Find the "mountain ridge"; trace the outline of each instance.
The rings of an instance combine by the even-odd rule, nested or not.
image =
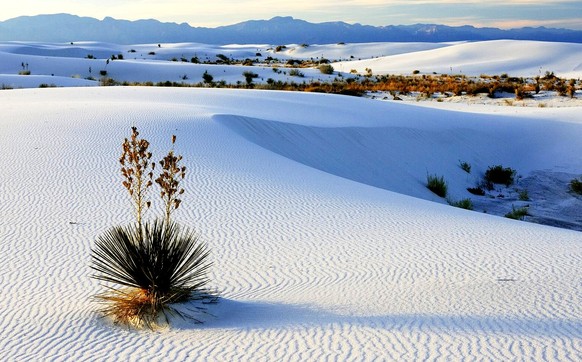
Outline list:
[[[569,29],[538,27],[527,27],[511,29],[501,29],[489,27],[478,28],[471,25],[452,26],[428,24],[372,26],[357,23],[351,24],[340,21],[315,23],[287,16],[277,16],[267,20],[251,20],[214,28],[194,27],[186,23],[162,22],[155,19],[125,20],[106,17],[102,20],[61,13],[18,17],[0,22],[0,41],[35,41],[58,42],[81,41],[99,41],[123,44],[193,42],[214,44],[249,43],[284,44],[298,43],[319,44],[345,42],[359,43],[372,42],[429,42],[474,41],[508,39],[582,43],[582,31]]]

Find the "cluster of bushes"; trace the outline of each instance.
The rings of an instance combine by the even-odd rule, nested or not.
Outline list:
[[[509,167],[503,167],[502,164],[488,167],[484,175],[483,180],[480,185],[472,188],[467,188],[467,191],[474,195],[481,196],[487,195],[483,188],[489,190],[493,190],[496,183],[508,187],[514,183],[516,174],[515,170]],[[438,176],[435,174],[427,174],[427,181],[426,185],[428,189],[440,197],[447,198],[447,202],[452,206],[472,210],[474,209],[473,203],[470,198],[466,198],[456,201],[448,197],[448,185],[443,176]],[[526,215],[529,215],[527,207],[523,207],[517,209],[513,208],[511,212],[505,215],[506,217],[523,220]],[[518,194],[519,201],[529,201],[529,196],[527,190],[520,190]],[[467,173],[471,173],[471,165],[467,162],[459,161],[459,167]],[[572,191],[576,187],[580,187],[580,192],[582,195],[582,181],[573,180],[571,184]]]
[[[378,76],[368,76],[360,78],[343,78],[339,75],[330,81],[290,82],[276,81],[268,78],[266,84],[253,84],[255,88],[261,89],[318,92],[360,96],[370,91],[386,91],[394,95],[394,99],[399,99],[398,94],[409,94],[414,91],[429,97],[438,92],[447,95],[476,95],[480,93],[486,93],[493,97],[499,92],[515,93],[517,98],[524,97],[534,91],[535,85],[528,82],[522,78],[513,78],[501,76],[490,77],[481,75],[481,81],[471,79],[465,76],[433,75],[411,76],[394,75]],[[227,84],[223,82],[214,82],[211,75],[206,72],[202,83],[196,83],[189,85],[176,82],[164,82],[163,86],[191,86],[195,87],[202,86],[237,88],[247,87],[249,83],[243,84]],[[283,70],[278,67],[273,67],[273,72],[279,74],[285,73],[291,76],[301,78],[305,76],[300,68],[290,68]],[[333,74],[334,70],[331,65],[326,64],[317,66],[321,73],[328,74]],[[554,90],[550,84],[561,81],[552,78],[554,82],[541,85],[539,89]],[[571,95],[581,86],[576,82],[570,82]],[[149,85],[144,83],[134,82],[124,82],[116,85]]]
[[[555,91],[560,95],[573,97],[576,90],[580,88],[580,83],[573,79],[569,81],[555,77],[549,79],[537,77],[533,79],[510,77],[506,75],[496,76],[489,76],[483,75],[477,78],[468,77],[464,75],[446,75],[414,75],[410,76],[402,75],[386,75],[373,77],[368,77],[368,81],[359,83],[366,86],[371,91],[399,92],[401,94],[408,94],[412,92],[417,92],[429,97],[436,93],[448,95],[465,95],[474,96],[478,94],[485,94],[494,99],[499,92],[515,94],[517,99],[522,99],[538,93],[542,90]]]

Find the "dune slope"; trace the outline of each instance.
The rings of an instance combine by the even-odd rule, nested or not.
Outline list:
[[[389,149],[374,137],[387,136],[391,142],[423,142],[431,138],[429,162],[439,162],[445,173],[458,148],[475,139],[474,162],[506,157],[528,170],[535,164],[517,144],[508,151],[483,146],[489,136],[499,143],[520,132],[532,143],[540,129],[553,137],[565,137],[561,150],[535,151],[545,145],[542,139],[526,150],[549,157],[540,161],[544,168],[558,167],[570,172],[581,167],[580,160],[565,153],[580,151],[580,144],[573,141],[582,126],[575,109],[563,115],[568,122],[554,121],[555,113],[509,116],[450,112],[336,96],[274,92],[116,87],[0,91],[3,113],[0,119],[0,278],[4,292],[0,302],[0,360],[234,360],[349,360],[489,359],[498,360],[531,359],[581,360],[581,317],[582,233],[515,221],[419,199],[425,191],[418,166],[406,164],[414,158],[404,149]],[[199,325],[177,319],[169,330],[142,332],[115,327],[97,316],[91,296],[102,289],[89,275],[90,249],[95,238],[110,226],[132,222],[129,199],[121,186],[117,160],[123,138],[129,135],[131,125],[136,125],[159,157],[170,147],[170,135],[177,134],[176,151],[182,154],[189,169],[183,206],[176,215],[180,222],[195,227],[213,251],[212,281],[223,297]],[[354,151],[349,164],[365,163],[350,176],[327,149],[343,143]],[[401,176],[373,186],[373,172],[357,176],[377,161]],[[413,183],[409,196],[389,191],[392,186]],[[395,157],[384,159],[365,147],[368,143]]]

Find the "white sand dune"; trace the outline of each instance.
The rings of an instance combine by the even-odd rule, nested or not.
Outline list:
[[[580,78],[582,74],[582,44],[532,41],[496,40],[490,41],[459,43],[447,47],[407,53],[357,61],[334,63],[335,68],[347,70],[354,69],[360,72],[365,72],[365,68],[371,68],[374,74],[410,74],[415,70],[425,73],[478,75],[482,74],[497,75],[504,73],[514,76],[531,77],[538,75],[542,76],[547,72],[553,72],[561,77],[572,78]]]
[[[420,198],[433,199],[423,185],[427,171],[445,174],[455,192],[463,192],[467,179],[457,165],[459,158],[471,161],[476,171],[492,163],[506,163],[526,174],[538,170],[557,170],[574,174],[582,171],[582,122],[580,109],[498,109],[494,112],[441,110],[341,96],[243,90],[114,87],[12,90],[0,92],[0,180],[0,278],[3,292],[0,301],[0,359],[24,361],[51,360],[217,360],[544,360],[579,361],[582,357],[582,233],[462,210]],[[117,160],[123,138],[135,124],[160,157],[168,148],[171,134],[178,135],[177,148],[189,169],[183,206],[175,213],[180,222],[195,227],[212,250],[214,263],[211,278],[223,297],[201,326],[177,319],[168,330],[153,332],[128,330],[113,326],[98,317],[91,296],[102,289],[89,275],[90,250],[96,237],[110,226],[132,222],[131,205],[121,186]]]
[[[288,82],[328,81],[338,77],[338,71],[344,77],[354,77],[349,71],[356,70],[364,75],[368,67],[375,74],[410,74],[415,70],[425,73],[450,73],[471,75],[508,73],[513,76],[533,77],[549,71],[561,77],[578,78],[582,77],[582,45],[577,44],[530,41],[501,40],[497,41],[446,43],[366,43],[360,44],[290,45],[277,52],[275,46],[262,44],[220,46],[196,43],[123,45],[95,42],[55,43],[13,42],[0,42],[0,86],[16,88],[38,87],[42,83],[60,86],[78,86],[97,85],[102,71],[106,71],[108,77],[121,82],[173,82],[193,84],[202,82],[204,72],[211,74],[216,82],[222,81],[233,84],[246,82],[242,72],[252,72],[258,75],[254,83],[265,83],[269,80]],[[291,76],[285,66],[288,59],[316,59],[343,60],[333,64],[336,74],[326,75],[314,68],[301,68],[304,77]],[[215,61],[218,54],[237,59],[258,59],[261,63],[268,57],[277,58],[281,72],[274,72],[271,66],[260,65],[252,66],[193,64],[188,61],[197,56],[200,62]],[[22,64],[37,78],[16,75],[23,69]],[[112,55],[123,54],[124,60],[107,61]],[[90,55],[96,59],[86,59]]]

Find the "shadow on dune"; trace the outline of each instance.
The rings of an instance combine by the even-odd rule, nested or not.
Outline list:
[[[354,328],[358,326],[384,330],[388,332],[420,332],[450,334],[498,334],[541,337],[563,337],[572,338],[579,337],[579,332],[582,328],[582,320],[573,320],[503,316],[452,315],[410,314],[378,315],[367,316],[339,314],[313,306],[262,302],[239,301],[221,298],[218,304],[209,306],[208,312],[212,314],[203,316],[203,324],[195,324],[186,320],[176,319],[172,321],[172,327],[178,329],[194,329],[261,330],[299,328],[311,328],[348,325]]]

